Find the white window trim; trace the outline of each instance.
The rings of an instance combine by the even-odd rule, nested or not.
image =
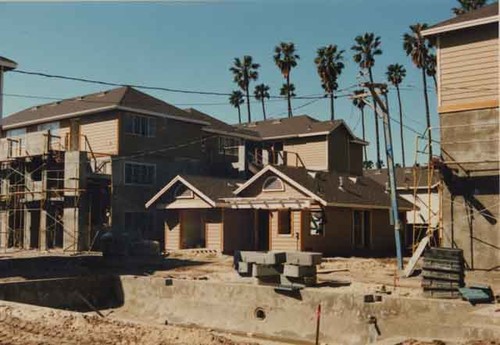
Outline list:
[[[285,191],[285,185],[282,179],[276,176],[271,176],[267,177],[262,185],[262,191],[265,192],[281,192]],[[275,179],[281,182],[281,188],[265,188],[266,184],[268,183],[270,179]]]
[[[125,161],[123,167],[123,179],[124,185],[133,186],[152,186],[155,184],[156,178],[156,164],[150,163],[146,163],[129,161]],[[149,166],[153,167],[153,181],[151,184],[147,183],[127,183],[126,180],[126,168],[127,164],[136,165]]]

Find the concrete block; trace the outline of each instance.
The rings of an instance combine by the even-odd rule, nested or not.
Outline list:
[[[267,265],[274,265],[284,263],[286,260],[286,253],[282,252],[267,252],[245,251],[240,252],[241,257],[241,261],[252,263]]]
[[[321,253],[309,252],[287,252],[286,255],[286,263],[289,264],[304,266],[311,266],[320,264],[322,260],[322,255]]]
[[[309,276],[315,276],[316,274],[316,266],[302,266],[287,264],[284,265],[283,275],[287,276],[288,277],[293,277],[297,278]]]
[[[238,270],[237,270],[240,275],[249,276],[253,275],[252,274],[252,263],[244,262],[240,262],[242,261],[238,262]]]
[[[314,286],[318,283],[317,282],[316,276],[303,277],[299,278],[293,277],[288,277],[283,274],[281,275],[280,276],[280,284],[283,285],[287,286],[308,287]]]
[[[279,271],[281,271],[279,266],[271,265],[254,264],[252,266],[252,276],[255,277],[263,277],[278,276],[282,273]]]

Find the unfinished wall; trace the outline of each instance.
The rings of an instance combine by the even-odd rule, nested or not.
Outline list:
[[[223,252],[229,254],[233,253],[236,250],[254,250],[254,210],[249,209],[244,210],[223,209]]]
[[[279,251],[293,251],[300,250],[300,237],[302,225],[301,212],[300,210],[292,210],[290,215],[291,219],[291,229],[290,234],[278,234],[279,220],[278,211],[273,209],[270,213],[270,250]]]
[[[329,135],[328,154],[328,165],[330,171],[335,171],[343,173],[349,172],[350,161],[349,144],[350,136],[348,132],[345,128],[341,127],[335,130]]]
[[[211,210],[207,210],[205,214],[204,220],[206,244],[206,248],[215,250],[220,251],[222,250],[222,236],[223,228],[222,209],[213,209]]]
[[[164,225],[165,249],[166,251],[173,250],[177,250],[181,248],[180,243],[180,233],[181,229],[179,213],[178,211],[161,211],[160,215],[164,220]]]
[[[283,142],[283,150],[285,151],[297,153],[307,169],[316,170],[328,170],[328,153],[326,136],[315,136],[313,137],[298,138],[292,139],[288,139]],[[290,154],[287,157],[286,165],[291,166],[301,166],[301,163],[297,161],[296,155]]]

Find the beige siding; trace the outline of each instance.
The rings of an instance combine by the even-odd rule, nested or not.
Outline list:
[[[195,193],[193,198],[177,198],[167,205],[165,208],[170,209],[193,209],[205,208],[209,208],[213,207],[198,196]]]
[[[270,245],[270,250],[279,251],[293,251],[300,250],[301,219],[301,211],[291,211],[291,225],[292,227],[290,235],[284,235],[278,234],[278,211],[270,211],[270,234],[271,238]],[[298,236],[294,235],[298,233]]]
[[[176,250],[180,249],[180,231],[179,212],[173,211],[175,212],[167,212],[165,218],[164,224],[165,244],[165,250]]]
[[[308,197],[305,194],[283,181],[285,187],[283,191],[262,191],[262,187],[266,179],[270,176],[275,176],[274,173],[268,172],[252,183],[246,190],[242,191],[241,196],[246,197],[257,197],[260,199],[281,199],[300,198],[304,198]]]
[[[448,33],[440,37],[440,47],[438,54],[440,89],[440,106],[445,106],[463,103],[470,103],[494,99],[498,99],[498,67],[499,61],[498,26],[494,25]]]
[[[209,210],[205,216],[205,230],[206,248],[215,250],[220,251],[221,249],[222,233],[222,229],[223,223],[222,222],[221,209],[215,210]]]
[[[86,136],[94,153],[117,154],[118,152],[118,119],[111,119],[103,121],[98,121],[90,123],[82,123],[80,126],[81,139],[80,146],[82,150],[89,150],[85,142],[84,136]]]
[[[328,163],[327,136],[321,136],[319,137],[310,137],[286,140],[283,144],[283,150],[289,152],[298,154],[299,157],[307,168],[315,170],[326,170],[328,167]],[[287,165],[292,166],[301,166],[294,154],[287,154]]]

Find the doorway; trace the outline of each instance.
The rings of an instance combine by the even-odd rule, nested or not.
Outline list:
[[[257,210],[257,227],[256,236],[257,234],[256,243],[256,249],[260,251],[265,251],[269,250],[269,210]]]

